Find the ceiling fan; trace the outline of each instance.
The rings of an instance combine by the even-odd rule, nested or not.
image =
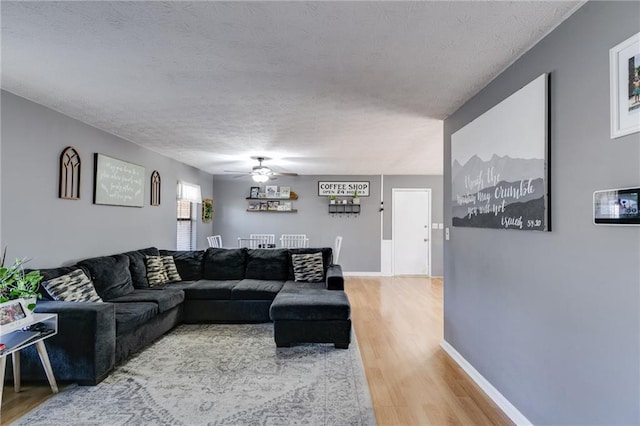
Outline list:
[[[263,165],[263,162],[271,159],[267,157],[258,156],[256,157],[251,157],[252,159],[257,160],[259,164],[256,166],[254,166],[250,172],[235,171],[229,170],[224,170],[224,172],[231,173],[237,173],[241,175],[239,176],[246,175],[250,175],[255,182],[262,183],[266,182],[271,179],[272,180],[277,178],[277,176],[298,176],[298,173],[277,172],[267,166]]]

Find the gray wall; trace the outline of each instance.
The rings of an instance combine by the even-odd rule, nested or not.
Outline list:
[[[259,186],[248,177],[214,176],[214,233],[222,235],[224,246],[236,246],[238,237],[247,237],[252,233],[274,233],[277,239],[284,233],[300,233],[307,234],[313,247],[333,247],[336,235],[343,236],[340,263],[345,271],[360,272],[380,272],[380,251],[381,231],[379,207],[380,203],[380,176],[313,176],[281,177],[267,184],[282,186],[288,186],[299,195],[299,199],[291,202],[298,213],[257,213],[247,212],[247,198],[251,186]],[[361,215],[329,215],[327,197],[318,196],[318,180],[327,181],[371,181],[370,197],[361,197]]]
[[[431,189],[431,219],[432,223],[443,223],[443,176],[433,175],[384,175],[383,180],[383,194],[384,206],[383,229],[383,240],[392,240],[392,213],[393,209],[392,190],[395,188],[427,188]],[[444,231],[440,229],[431,229],[431,276],[443,276],[443,237]]]
[[[176,181],[180,179],[200,184],[204,197],[212,197],[212,175],[182,164],[10,93],[1,91],[2,130],[1,185],[1,205],[2,209],[0,226],[3,246],[8,246],[7,257],[31,257],[30,267],[52,267],[84,258],[109,254],[151,246],[170,249],[175,248],[176,230]],[[118,207],[92,204],[93,186],[93,155],[97,152],[141,165],[146,168],[145,203],[144,208]],[[77,201],[64,200],[57,198],[58,188],[59,158],[63,149],[70,145],[78,149],[82,159],[81,199]],[[149,181],[152,170],[159,170],[162,181],[161,207],[149,207]],[[198,249],[207,247],[206,237],[212,233],[212,223],[205,224],[198,220]]]
[[[543,72],[551,73],[551,161],[552,232],[527,232],[465,228],[451,228],[451,241],[445,241],[445,339],[534,424],[640,424],[640,227],[593,226],[592,221],[592,192],[599,189],[640,185],[640,133],[612,140],[609,135],[609,49],[640,30],[640,2],[589,2],[445,121],[445,199],[446,226],[451,226],[450,135]]]

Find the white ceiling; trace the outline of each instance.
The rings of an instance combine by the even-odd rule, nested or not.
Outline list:
[[[263,154],[274,159],[266,163],[278,170],[306,174],[443,174],[442,121],[581,5],[582,1],[514,2],[458,1],[416,2],[2,2],[2,88],[145,147],[216,175],[226,169],[247,170],[257,163],[249,157]]]

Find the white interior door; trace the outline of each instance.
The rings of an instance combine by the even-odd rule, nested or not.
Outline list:
[[[393,202],[393,227],[392,231],[393,239],[393,275],[430,275],[431,202],[431,189],[402,189],[396,188],[392,190]]]

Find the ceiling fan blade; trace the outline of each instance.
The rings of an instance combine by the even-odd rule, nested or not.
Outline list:
[[[298,174],[297,173],[285,172],[273,172],[272,174],[276,176],[298,176]]]
[[[222,172],[229,173],[233,173],[242,174],[246,175],[252,173],[250,172],[243,171],[229,170],[225,170]]]

